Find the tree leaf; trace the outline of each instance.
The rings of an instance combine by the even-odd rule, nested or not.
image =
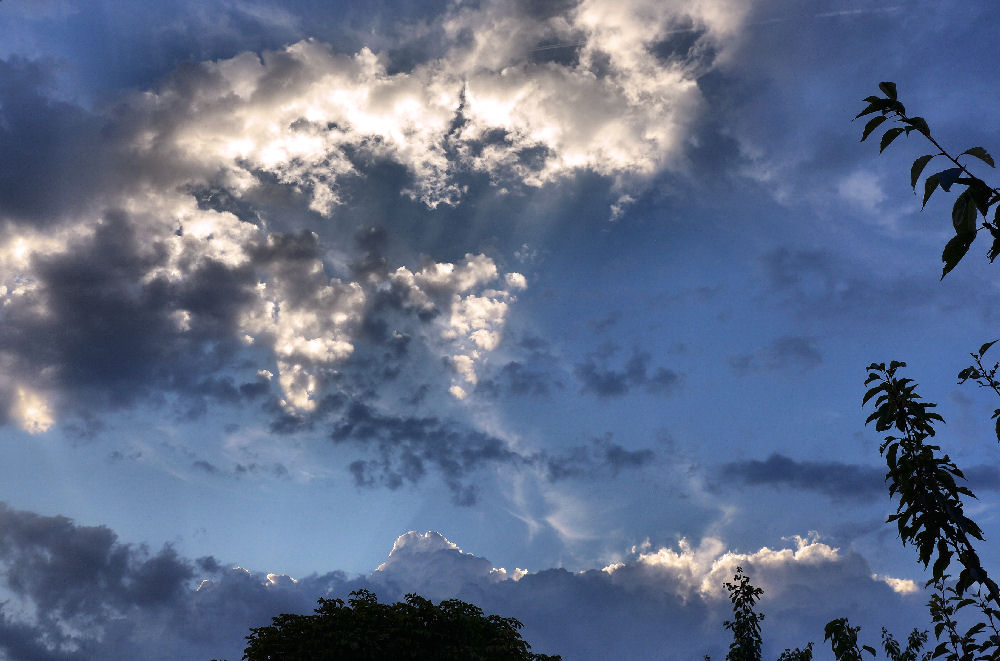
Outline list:
[[[992,246],[988,252],[987,256],[990,262],[993,263],[997,256],[1000,256],[1000,237],[995,237]]]
[[[904,129],[900,127],[896,127],[888,130],[883,134],[880,144],[880,154],[884,151],[895,138],[902,134]]]
[[[884,101],[879,100],[871,102],[866,108],[857,114],[854,119],[857,119],[861,117],[878,111],[883,109],[885,105]]]
[[[930,129],[923,117],[914,117],[912,118],[903,118],[902,121],[908,125],[907,134],[908,134],[910,130],[916,130],[929,137],[930,135]]]
[[[980,622],[975,624],[966,632],[965,637],[971,637],[977,634],[985,628],[986,624],[984,622]],[[962,600],[971,603],[975,603],[971,600]]]
[[[870,388],[864,395],[862,404],[863,406],[877,393],[885,389],[885,384],[880,384],[880,385]]]
[[[973,177],[969,183],[968,189],[975,203],[978,210],[985,218],[988,213],[992,191],[985,182],[977,178]]]
[[[955,167],[944,170],[938,173],[938,182],[943,190],[946,192],[950,192],[951,186],[956,182],[963,172],[962,168]]]
[[[938,185],[938,174],[931,174],[925,181],[925,187],[922,206],[923,209]],[[1000,207],[998,207],[998,212],[1000,212]]]
[[[970,189],[967,189],[958,196],[953,207],[952,216],[954,228],[957,234],[975,233],[976,229],[976,221],[978,209]]]
[[[911,170],[911,186],[914,190],[917,182],[921,174],[928,162],[937,155],[932,154],[919,156],[913,163]]]
[[[896,100],[897,98],[897,92],[895,83],[886,81],[879,83],[878,87],[889,99]]]
[[[943,251],[941,259],[944,263],[941,280],[955,267],[968,251],[977,234],[973,233],[966,233],[958,234],[947,243]]]
[[[991,167],[995,167],[994,160],[983,147],[973,147],[960,154],[960,156],[967,154],[975,157],[983,161]]]
[[[939,555],[932,568],[932,575],[935,580],[940,580],[950,563],[951,559],[951,554],[946,551],[945,553],[941,553],[939,547]]]
[[[985,343],[980,347],[979,352],[979,356],[982,357],[989,348],[999,340],[995,340],[990,342]]]
[[[862,142],[866,140],[869,135],[881,124],[889,118],[884,115],[878,115],[869,120],[866,124],[863,131],[861,139]]]

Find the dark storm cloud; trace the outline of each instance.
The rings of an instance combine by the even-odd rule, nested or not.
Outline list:
[[[39,627],[26,623],[13,620],[0,608],[0,648],[4,653],[6,658],[15,661],[82,661],[82,657],[75,652],[63,651],[50,648],[51,642],[46,632]]]
[[[677,389],[683,381],[683,375],[663,367],[657,367],[650,371],[651,354],[643,351],[635,351],[622,369],[606,368],[607,355],[613,353],[613,349],[600,352],[605,354],[603,359],[597,354],[589,356],[585,361],[574,366],[574,374],[580,383],[580,392],[593,394],[603,398],[624,396],[631,388],[638,387],[652,394],[669,393]]]
[[[111,210],[105,211],[93,237],[77,241],[69,252],[34,256],[32,279],[44,298],[44,312],[26,296],[5,307],[0,344],[12,361],[7,374],[55,393],[59,413],[85,417],[97,407],[161,402],[166,392],[183,398],[182,415],[191,418],[206,414],[208,403],[266,399],[273,386],[265,379],[245,380],[224,373],[247,364],[237,317],[253,300],[260,270],[280,279],[289,304],[306,300],[314,289],[309,262],[323,257],[318,236],[310,231],[271,232],[241,246],[249,263],[235,267],[192,252],[178,262],[184,277],[171,280],[153,273],[166,267],[172,234],[157,236],[148,230],[160,220]],[[177,183],[179,163],[166,154],[138,161],[126,152],[109,156],[150,124],[167,133],[186,111],[185,102],[197,89],[216,84],[199,66],[185,66],[171,78],[174,92],[151,114],[125,103],[102,125],[82,110],[47,97],[50,73],[43,64],[15,59],[0,63],[0,147],[20,164],[0,171],[0,210],[31,224],[56,223],[69,208],[86,209],[88,199],[101,197],[108,184],[95,178],[108,160],[115,162],[115,189],[120,190],[144,180],[170,187]],[[381,319],[380,297],[375,295],[364,321],[362,337],[386,348],[374,372],[387,379],[398,373],[410,335],[392,332],[392,320]],[[197,194],[199,207],[231,212],[243,219],[259,223],[255,206],[276,204],[261,193],[268,181],[267,173],[260,173],[249,203],[232,197],[223,187]],[[359,244],[373,252],[380,245],[370,237]],[[186,329],[180,328],[177,314],[189,315]],[[85,164],[76,152],[88,154]]]
[[[759,350],[752,354],[738,354],[729,356],[726,361],[735,372],[742,373],[753,371],[796,370],[805,370],[814,368],[822,363],[822,356],[816,346],[815,338],[789,335],[778,338],[767,347]]]

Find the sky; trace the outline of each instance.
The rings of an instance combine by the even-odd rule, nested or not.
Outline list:
[[[1000,291],[980,245],[942,282],[940,253],[951,232],[947,196],[921,207],[908,185],[909,162],[929,149],[915,133],[880,155],[852,119],[881,80],[896,81],[902,101],[951,149],[1000,148],[996,35],[1000,18],[992,2],[825,0],[498,0],[427,2],[4,0],[0,6],[0,653],[9,660],[239,659],[249,628],[365,587],[389,603],[412,591],[435,600],[457,597],[521,622],[532,649],[571,660],[723,658],[729,605],[723,585],[740,565],[763,591],[764,656],[814,641],[821,659],[824,622],[845,615],[876,645],[883,625],[898,636],[927,627],[925,572],[884,519],[892,513],[876,431],[863,425],[865,365],[899,359],[948,422],[939,438],[978,496],[968,510],[985,532],[984,565],[1000,567],[1000,473],[988,394],[955,378],[981,343],[996,339]]]

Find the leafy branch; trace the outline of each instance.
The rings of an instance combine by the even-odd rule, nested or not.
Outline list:
[[[882,638],[883,648],[889,661],[925,661],[931,661],[931,652],[925,652],[921,657],[919,653],[928,640],[928,633],[914,628],[907,639],[907,647],[902,650],[899,643],[883,626],[882,631]]]
[[[954,556],[962,566],[955,588],[959,597],[974,584],[984,587],[994,605],[1000,606],[1000,588],[987,574],[970,539],[984,540],[979,525],[964,515],[962,496],[976,498],[970,489],[955,482],[966,478],[947,454],[941,455],[939,446],[924,442],[935,434],[934,422],[944,422],[942,416],[930,410],[936,405],[921,400],[911,379],[896,377],[896,371],[906,364],[894,360],[888,367],[883,363],[869,364],[866,385],[871,386],[863,398],[863,406],[875,397],[875,411],[866,419],[866,424],[874,422],[877,432],[899,432],[901,436],[887,435],[879,450],[886,461],[890,496],[898,495],[899,501],[896,512],[886,522],[896,521],[902,543],[916,545],[919,561],[927,568],[931,563],[933,580],[942,581]]]
[[[733,583],[723,583],[729,593],[733,608],[733,620],[724,621],[724,628],[732,631],[733,639],[726,657],[726,661],[761,661],[761,647],[762,643],[760,623],[764,618],[764,614],[756,612],[755,605],[763,593],[762,589],[751,584],[749,577],[744,574],[742,567],[737,567]]]
[[[830,641],[831,647],[837,661],[863,661],[862,650],[868,652],[874,658],[876,653],[874,648],[867,645],[859,646],[857,634],[860,630],[861,626],[851,627],[847,618],[840,618],[828,622],[825,628],[825,640]]]
[[[957,378],[960,385],[971,379],[981,387],[989,388],[1000,397],[1000,381],[996,377],[997,372],[1000,368],[1000,363],[995,363],[991,368],[987,368],[983,362],[984,354],[999,340],[995,340],[982,345],[977,353],[969,353],[975,364],[960,371]],[[995,409],[992,416],[995,421],[995,431],[998,441],[1000,441],[1000,409]]]
[[[875,114],[867,121],[860,140],[865,141],[875,130],[890,120],[898,124],[884,131],[880,140],[880,154],[900,135],[908,136],[914,130],[925,137],[938,151],[920,156],[913,162],[910,173],[911,185],[915,193],[918,181],[929,162],[938,157],[945,157],[953,166],[927,176],[924,181],[922,209],[938,187],[948,193],[955,183],[966,187],[958,196],[952,208],[952,219],[955,235],[945,246],[941,258],[944,263],[942,279],[958,264],[968,251],[981,229],[987,229],[993,237],[993,244],[986,255],[991,263],[1000,255],[1000,206],[996,206],[992,221],[988,219],[990,208],[1000,202],[1000,191],[974,175],[960,159],[964,156],[973,157],[994,168],[994,160],[983,147],[971,147],[955,157],[933,137],[925,119],[918,116],[908,116],[904,105],[898,100],[896,86],[893,82],[881,82],[878,87],[885,97],[869,96],[862,100],[869,103],[854,119]],[[983,218],[982,226],[977,223],[980,213]]]
[[[975,661],[996,658],[996,653],[975,655],[997,647],[992,637],[983,642],[977,640],[987,625],[983,622],[975,623],[961,634],[956,616],[960,610],[971,605],[978,605],[988,614],[992,610],[980,596],[979,601],[964,597],[953,587],[946,585],[947,576],[940,580],[931,581],[936,590],[928,604],[934,626],[935,636],[939,642],[932,655],[932,659],[943,656],[950,661]]]

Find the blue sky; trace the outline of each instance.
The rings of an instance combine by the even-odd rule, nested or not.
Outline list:
[[[916,134],[879,156],[851,120],[880,80],[895,80],[903,100],[951,148],[1000,145],[1000,122],[994,112],[997,14],[990,3],[838,0],[360,2],[89,2],[5,0],[0,6],[0,464],[1,653],[10,659],[240,658],[245,632],[283,611],[309,612],[316,599],[370,586],[386,601],[412,590],[434,599],[458,597],[522,621],[535,650],[581,659],[723,656],[727,602],[721,585],[740,563],[765,592],[765,654],[821,640],[825,621],[847,615],[875,642],[882,624],[900,634],[928,624],[920,569],[883,520],[894,510],[882,483],[877,438],[860,407],[865,364],[901,358],[948,421],[943,442],[980,497],[970,511],[994,540],[1000,482],[985,393],[954,383],[970,352],[995,337],[999,294],[979,247],[942,282],[939,254],[951,230],[944,196],[922,212],[906,178],[910,161],[927,150]],[[982,554],[995,567],[1000,555],[987,543]]]

